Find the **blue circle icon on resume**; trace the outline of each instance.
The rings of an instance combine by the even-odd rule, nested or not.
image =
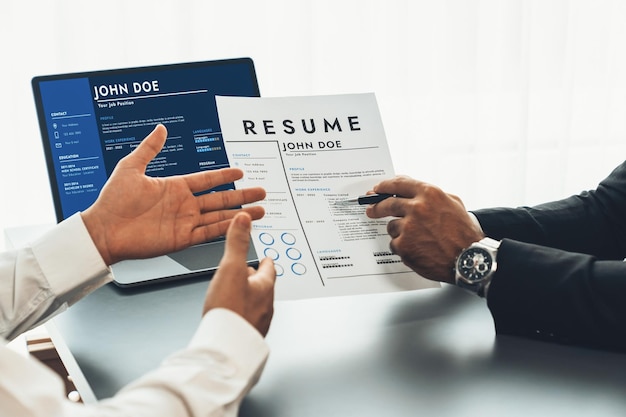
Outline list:
[[[281,239],[283,242],[284,243],[288,245],[292,245],[295,244],[296,240],[295,236],[293,234],[286,232],[285,232],[281,235]]]
[[[286,256],[293,260],[299,260],[302,256],[302,254],[298,249],[294,248],[288,248],[286,251]]]
[[[272,245],[274,242],[274,238],[271,234],[264,232],[259,235],[259,239],[263,244],[268,245]]]
[[[264,256],[270,258],[275,261],[276,260],[279,258],[279,254],[275,249],[271,248],[266,248],[264,251]]]
[[[300,263],[295,263],[291,265],[291,269],[294,274],[299,275],[303,275],[305,274],[307,269],[306,269],[305,265],[304,265]]]

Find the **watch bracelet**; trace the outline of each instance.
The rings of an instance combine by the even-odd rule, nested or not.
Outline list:
[[[453,269],[455,276],[455,283],[457,286],[475,294],[482,298],[486,298],[493,276],[497,269],[497,252],[501,243],[502,242],[488,237],[485,237],[477,242],[475,242],[466,248],[463,249],[455,261],[455,266]],[[477,243],[496,251],[496,256],[494,257],[493,262],[496,267],[490,273],[489,278],[482,286],[481,283],[471,284],[467,283],[461,279],[457,279],[457,263],[460,256],[468,249],[477,244]]]

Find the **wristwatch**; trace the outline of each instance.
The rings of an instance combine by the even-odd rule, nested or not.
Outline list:
[[[485,297],[492,278],[497,268],[497,252],[501,242],[487,237],[479,241],[474,243],[467,248],[463,250],[456,260],[455,265],[455,281],[458,286],[468,290],[482,297]]]

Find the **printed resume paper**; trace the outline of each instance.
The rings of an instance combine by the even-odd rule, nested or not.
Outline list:
[[[220,124],[225,147],[231,166],[243,169],[245,176],[237,185],[242,187],[260,186],[266,189],[268,195],[262,203],[266,211],[265,217],[253,223],[252,240],[259,257],[271,257],[274,261],[277,272],[276,299],[291,299],[395,291],[439,286],[439,284],[422,278],[403,264],[400,258],[389,251],[389,237],[386,231],[387,219],[370,219],[365,214],[365,206],[336,204],[343,200],[364,194],[380,181],[395,176],[375,95],[368,94],[272,98],[216,97]]]

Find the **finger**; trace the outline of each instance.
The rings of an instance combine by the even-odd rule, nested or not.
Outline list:
[[[378,203],[371,205],[366,208],[366,215],[371,218],[379,218],[391,216],[396,217],[404,217],[410,210],[409,206],[411,199],[400,197],[394,197],[392,198],[388,198]]]
[[[276,280],[276,272],[273,260],[270,258],[265,258],[261,260],[255,274],[254,272],[250,279],[255,281],[267,290],[271,289],[274,285]]]
[[[207,212],[237,207],[247,204],[253,203],[265,199],[266,193],[264,189],[260,187],[253,187],[235,190],[221,191],[202,195],[197,197],[199,206],[201,212]]]
[[[251,218],[246,212],[240,212],[231,220],[226,236],[225,250],[220,264],[230,263],[246,265],[246,259],[250,241]]]
[[[243,208],[240,210],[247,212],[253,220],[258,220],[264,217],[265,213],[265,211],[264,207],[260,206],[250,206],[248,207]]]
[[[264,208],[259,206],[245,207],[247,208],[215,211],[202,214],[198,223],[191,232],[190,243],[195,244],[206,242],[226,234],[230,225],[232,218],[236,216],[238,212],[244,212],[248,214],[252,220],[257,220],[263,217],[265,212]]]
[[[164,125],[158,124],[150,134],[125,158],[124,159],[126,164],[129,161],[137,167],[141,167],[144,171],[148,164],[156,157],[163,147],[167,138],[167,130]]]
[[[183,177],[192,193],[197,193],[214,188],[220,185],[231,183],[240,179],[243,177],[243,171],[237,168],[224,168],[215,170],[206,171],[185,175]]]
[[[397,196],[393,198],[389,198],[375,204],[371,205],[366,208],[366,215],[371,218],[380,218],[390,216],[401,217],[407,214],[407,204],[409,200],[417,196],[424,183],[418,181],[406,176],[398,176],[391,179],[382,181],[373,188],[373,192],[391,194]]]
[[[225,210],[224,214],[220,215],[216,213],[211,213],[212,217],[212,220],[202,225],[200,225],[194,228],[191,233],[190,244],[198,244],[207,242],[226,235],[230,226],[232,219],[236,213],[227,213]]]
[[[221,221],[203,225],[197,227],[192,230],[189,243],[192,245],[203,243],[214,240],[219,237],[225,236],[231,223],[231,219]]]
[[[386,193],[408,198],[412,198],[416,196],[422,183],[408,176],[396,176],[394,178],[382,181],[373,188],[373,191],[377,193]]]
[[[390,237],[395,238],[397,238],[400,234],[401,227],[400,220],[401,219],[395,219],[388,222],[387,227],[387,231]]]
[[[273,286],[276,281],[276,268],[274,265],[274,261],[270,258],[263,258],[259,264],[259,266],[257,269],[257,275],[259,280],[264,281],[266,285],[269,284]]]
[[[226,225],[222,230],[222,235],[226,234],[231,220],[233,218],[240,212],[245,212],[250,216],[252,220],[257,220],[263,217],[264,212],[264,208],[260,206],[252,206],[239,209],[228,209],[205,212],[201,214],[198,223],[195,227],[208,227],[214,225],[219,225],[223,223]]]

